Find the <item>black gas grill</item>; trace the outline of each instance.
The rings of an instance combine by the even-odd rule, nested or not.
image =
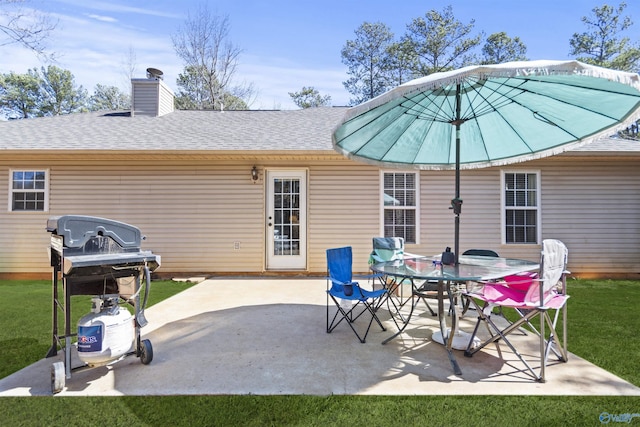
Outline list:
[[[99,297],[120,299],[134,307],[137,345],[135,353],[147,363],[151,361],[149,357],[145,361],[144,348],[140,343],[139,329],[147,324],[144,313],[150,282],[150,273],[158,268],[162,262],[160,256],[141,249],[142,235],[137,227],[124,223],[108,219],[88,216],[72,215],[49,217],[46,228],[51,234],[50,256],[53,269],[53,332],[52,345],[46,357],[56,356],[60,347],[64,352],[65,375],[68,380],[71,375],[71,345],[73,337],[71,321],[71,295],[94,295]],[[60,310],[64,312],[64,334],[59,334],[58,315]],[[140,305],[140,291],[143,281],[146,287],[144,302]],[[56,393],[56,388],[52,382],[52,388]]]
[[[47,231],[52,232],[51,239],[52,266],[59,266],[62,273],[68,277],[106,275],[112,277],[123,277],[130,274],[128,267],[134,269],[146,265],[153,271],[160,266],[160,256],[154,254],[149,251],[141,251],[141,245],[142,237],[139,228],[121,222],[97,217],[66,215],[50,218],[47,223]]]

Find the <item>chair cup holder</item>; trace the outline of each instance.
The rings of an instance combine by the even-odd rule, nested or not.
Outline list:
[[[345,284],[344,286],[343,284],[343,289],[345,296],[352,296],[353,294],[353,285],[349,284]]]

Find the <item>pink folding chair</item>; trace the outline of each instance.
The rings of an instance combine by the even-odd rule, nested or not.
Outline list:
[[[526,278],[518,284],[512,279],[508,282],[485,283],[480,292],[464,293],[476,307],[478,314],[478,319],[465,355],[470,357],[491,343],[499,345],[498,341],[503,341],[523,363],[531,375],[539,382],[545,382],[545,371],[550,352],[554,353],[560,361],[566,362],[569,358],[566,349],[567,329],[566,303],[569,297],[566,293],[566,282],[568,250],[564,244],[558,240],[548,239],[543,241],[541,256],[540,273],[538,278]],[[533,368],[508,338],[509,334],[526,325],[539,337],[540,355],[540,367],[538,372]],[[519,315],[519,319],[502,327],[492,320],[491,316],[494,307],[503,307],[514,308]],[[477,347],[472,348],[473,339],[477,335],[480,324],[486,324],[490,337]],[[562,321],[562,338],[558,338],[556,331],[558,320]],[[534,327],[531,321],[539,315],[539,328]]]

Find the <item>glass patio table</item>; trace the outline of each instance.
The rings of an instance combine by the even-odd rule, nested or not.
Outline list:
[[[443,265],[440,261],[440,256],[409,258],[373,264],[370,268],[375,272],[380,273],[392,279],[388,299],[401,282],[410,281],[412,290],[410,298],[399,304],[399,308],[410,302],[410,310],[407,316],[402,316],[401,325],[396,333],[382,342],[385,344],[402,333],[410,322],[415,309],[420,300],[426,298],[425,293],[428,285],[437,283],[438,319],[442,336],[455,374],[461,376],[461,371],[453,352],[453,340],[457,332],[457,319],[455,299],[459,295],[458,284],[470,281],[479,281],[496,280],[511,275],[539,269],[539,263],[526,260],[509,258],[478,256],[466,256],[460,255],[458,265]],[[444,306],[445,290],[449,298],[451,326],[448,331]]]

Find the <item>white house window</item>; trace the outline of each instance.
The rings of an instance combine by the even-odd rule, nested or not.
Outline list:
[[[10,173],[10,202],[9,211],[48,211],[48,172],[45,170],[12,170]]]
[[[528,244],[537,244],[540,236],[540,174],[536,172],[503,172],[503,226],[505,243]]]
[[[417,243],[417,218],[419,217],[417,209],[418,203],[418,174],[415,172],[382,172],[382,220],[384,237],[403,237],[406,243]]]

